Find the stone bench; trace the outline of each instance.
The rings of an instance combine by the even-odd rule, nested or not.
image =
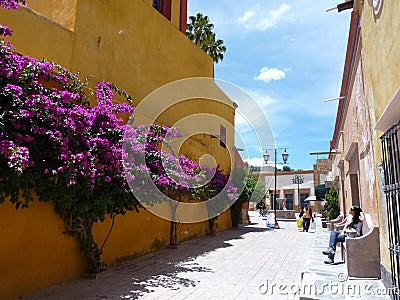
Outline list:
[[[344,219],[342,215],[339,215],[338,217],[332,220],[331,219],[329,223],[327,223],[327,229],[330,231],[332,231],[336,229],[335,226],[337,224],[343,222]]]
[[[380,278],[380,253],[379,230],[379,226],[374,226],[370,214],[364,214],[364,219],[362,229],[362,236],[358,237],[347,237],[345,242],[341,243],[342,257],[346,264],[348,275],[349,277],[360,278]]]

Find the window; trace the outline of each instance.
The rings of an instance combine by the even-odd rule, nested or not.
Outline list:
[[[274,209],[274,191],[272,190],[271,189],[269,193],[270,195],[270,205],[271,209]],[[279,206],[277,199],[279,198],[279,196],[280,192],[281,191],[277,190],[275,196],[276,194],[276,201],[277,207],[276,207],[278,210]]]
[[[168,19],[171,20],[171,12],[172,0],[153,0],[152,5],[152,6],[162,14]]]
[[[289,210],[293,210],[293,194],[285,194],[286,202],[286,208]]]
[[[359,193],[358,179],[358,175],[356,174],[350,174],[351,193],[352,203],[352,205],[359,206],[360,206]]]
[[[224,126],[220,125],[220,146],[222,146],[222,147],[226,148],[226,128]]]
[[[387,221],[389,241],[388,246],[390,253],[391,275],[392,283],[394,290],[399,290],[400,286],[400,264],[399,255],[400,243],[399,239],[400,233],[400,164],[400,122],[386,131],[384,135],[381,137],[383,162],[384,182],[384,191],[386,200],[387,216]],[[400,295],[396,294],[392,298],[397,300],[400,299]]]
[[[153,7],[157,10],[161,12],[161,0],[153,0],[152,4],[152,8]]]

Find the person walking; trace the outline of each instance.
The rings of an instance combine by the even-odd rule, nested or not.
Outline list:
[[[303,218],[303,233],[304,231],[308,232],[310,225],[310,224],[312,217],[312,210],[309,204],[305,204],[307,205],[304,207],[302,216]]]

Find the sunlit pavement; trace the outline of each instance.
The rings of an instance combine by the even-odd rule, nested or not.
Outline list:
[[[259,212],[249,212],[252,224],[223,232],[219,232],[214,236],[200,238],[183,243],[176,249],[167,249],[127,261],[102,273],[97,279],[78,279],[60,285],[54,286],[22,299],[125,299],[286,299],[298,299],[298,295],[293,294],[301,285],[301,273],[305,270],[314,236],[314,229],[307,233],[299,231],[295,222],[279,222],[281,229],[267,229],[266,221],[259,217]]]

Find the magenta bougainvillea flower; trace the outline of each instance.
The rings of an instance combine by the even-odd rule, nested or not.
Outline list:
[[[24,0],[0,0],[0,6],[1,8],[10,10],[11,9],[17,9],[19,5],[26,5],[26,1]]]
[[[129,194],[126,183],[133,180],[142,172],[149,172],[154,183],[161,191],[175,190],[188,191],[204,177],[196,163],[184,156],[176,156],[164,150],[159,150],[159,145],[178,136],[177,129],[154,125],[150,127],[129,128],[118,116],[122,114],[131,115],[134,108],[127,103],[113,103],[114,92],[124,95],[130,102],[129,95],[110,82],[100,82],[95,86],[96,106],[89,107],[85,88],[86,82],[81,82],[77,74],[72,73],[53,62],[45,60],[40,61],[34,58],[18,54],[4,38],[12,34],[11,30],[1,24],[0,31],[2,37],[0,49],[0,163],[9,167],[0,169],[0,180],[7,178],[19,178],[14,183],[14,188],[9,187],[8,193],[1,193],[2,200],[6,196],[15,195],[13,199],[16,203],[17,189],[31,189],[31,178],[40,178],[39,182],[50,182],[43,185],[43,190],[51,190],[48,186],[76,188],[80,192],[87,194],[100,191],[108,191],[104,188],[113,185]],[[128,131],[131,139],[130,147],[132,152],[145,153],[146,165],[135,165],[134,161],[130,162],[132,170],[127,175],[122,164],[124,153],[122,146],[123,133]],[[213,191],[220,190],[231,181],[218,169],[213,179],[206,187]],[[1,0],[0,7],[14,10],[20,4],[25,5],[25,1]],[[46,82],[58,83],[59,88],[47,88]],[[233,189],[228,189],[230,197],[234,195]]]
[[[111,82],[98,82],[94,88],[94,93],[87,87],[88,80],[81,81],[78,75],[49,60],[40,60],[17,53],[6,37],[11,36],[13,32],[7,27],[0,24],[0,203],[8,199],[18,207],[27,207],[33,199],[32,192],[36,193],[40,201],[51,201],[55,203],[56,210],[66,222],[68,232],[78,235],[89,263],[89,269],[93,272],[99,271],[102,265],[100,258],[101,250],[94,240],[91,230],[93,223],[104,220],[106,215],[114,216],[139,207],[137,200],[129,187],[129,183],[133,181],[141,183],[141,174],[149,174],[157,189],[162,192],[174,196],[179,192],[193,198],[206,200],[226,187],[224,197],[235,201],[236,191],[229,178],[218,169],[211,181],[199,187],[198,183],[206,177],[197,164],[185,156],[180,155],[176,156],[167,151],[161,149],[160,144],[178,136],[176,129],[155,125],[148,127],[131,128],[123,121],[122,116],[128,116],[134,113],[129,94]],[[16,9],[20,4],[25,5],[25,0],[0,0],[0,7],[6,9]],[[126,102],[117,104],[114,99],[115,92],[126,98]],[[135,160],[135,154],[145,155],[146,163],[138,164]],[[143,183],[135,186],[149,194],[154,192]],[[96,97],[97,105],[89,106],[89,97]],[[129,152],[123,149],[124,137],[129,143]]]

